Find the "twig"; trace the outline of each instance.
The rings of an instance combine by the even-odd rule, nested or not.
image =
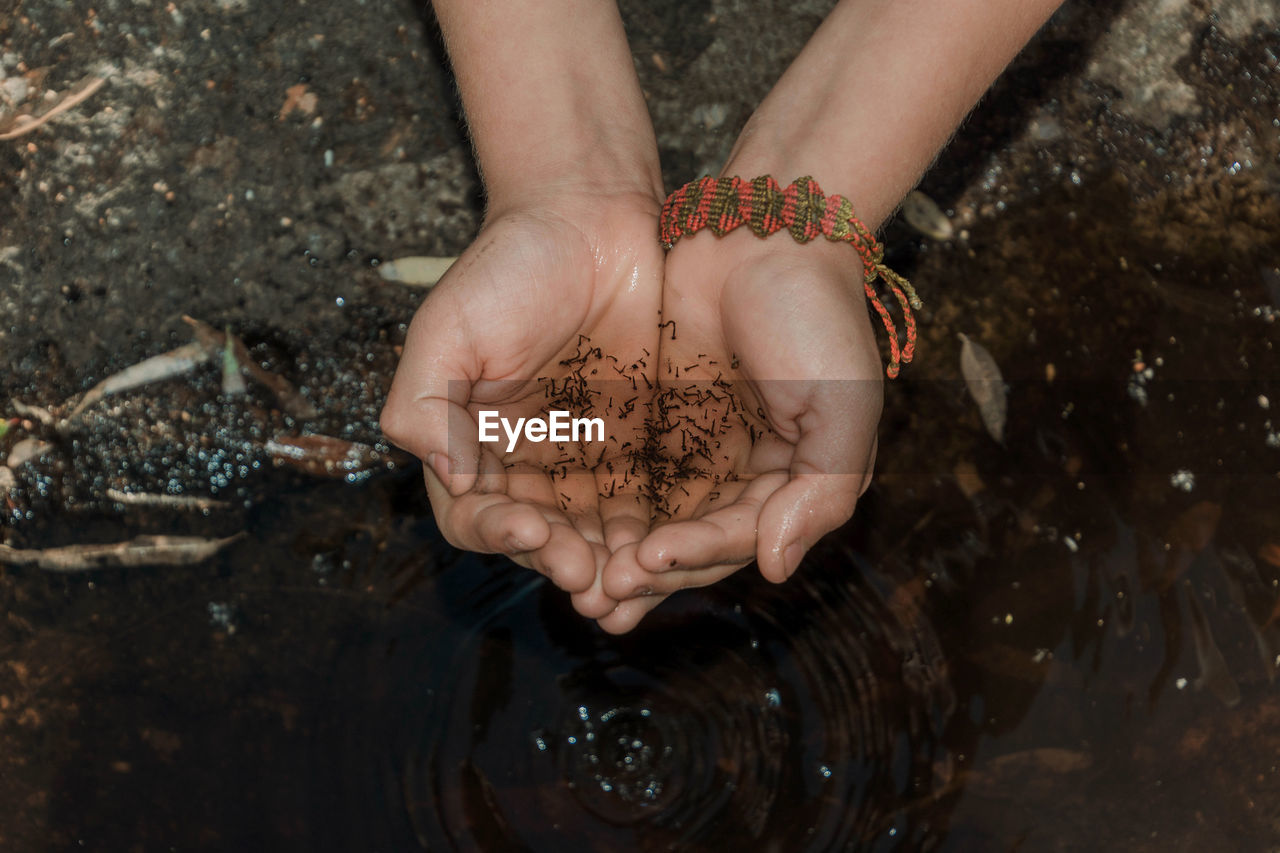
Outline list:
[[[105,494],[108,499],[122,504],[138,506],[154,506],[192,511],[202,511],[216,509],[227,509],[232,506],[229,502],[205,497],[141,492],[127,492],[109,487]]]
[[[224,332],[185,314],[182,319],[192,327],[199,343],[210,351],[223,351],[229,347],[230,351],[242,370],[274,393],[283,411],[296,419],[305,420],[316,417],[318,412],[308,399],[284,378],[261,367],[252,356],[247,347],[239,337],[229,332]]]
[[[67,111],[87,99],[107,82],[105,78],[92,75],[84,79],[68,90],[56,104],[39,116],[24,113],[16,115],[8,119],[5,124],[18,126],[7,130],[0,130],[0,140],[12,140],[35,130],[60,114]]]
[[[164,565],[187,565],[202,562],[245,534],[238,533],[222,539],[176,536],[139,536],[130,541],[107,544],[76,545],[43,549],[16,549],[6,545],[0,545],[0,564],[19,566],[31,566],[48,571],[69,573],[114,567],[134,567]]]

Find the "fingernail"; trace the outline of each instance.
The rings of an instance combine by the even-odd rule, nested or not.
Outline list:
[[[522,552],[530,550],[528,545],[514,535],[508,535],[505,540],[506,549],[513,552]]]
[[[654,591],[651,586],[643,585],[635,588],[632,592],[632,597],[647,596],[652,595]]]
[[[786,578],[790,578],[797,568],[804,554],[804,548],[802,542],[798,540],[789,545],[784,552],[784,570]]]

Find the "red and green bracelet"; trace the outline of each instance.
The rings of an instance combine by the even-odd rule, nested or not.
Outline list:
[[[799,243],[809,242],[820,234],[833,241],[846,242],[853,246],[863,261],[865,295],[879,315],[888,333],[891,359],[885,373],[891,378],[896,377],[902,364],[912,361],[917,334],[913,310],[923,306],[910,283],[883,264],[883,248],[870,230],[854,216],[852,204],[840,195],[825,196],[812,177],[802,177],[783,188],[767,174],[749,181],[736,177],[704,177],[686,184],[667,198],[660,217],[660,239],[665,249],[671,249],[680,237],[708,227],[719,237],[745,223],[756,236],[765,237],[785,228]],[[896,325],[872,285],[877,278],[884,280],[903,310],[906,342],[900,349]]]

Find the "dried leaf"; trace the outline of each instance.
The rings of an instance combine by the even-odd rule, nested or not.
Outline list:
[[[54,426],[56,421],[55,416],[48,410],[42,407],[29,405],[15,399],[11,399],[10,405],[20,416],[33,420],[50,427]]]
[[[112,488],[108,488],[105,494],[108,499],[123,504],[141,506],[153,506],[191,511],[200,511],[229,508],[231,504],[226,501],[202,497],[185,495],[171,495],[159,493],[127,492]]]
[[[11,469],[15,469],[27,462],[40,456],[50,445],[46,442],[33,438],[27,438],[17,442],[11,449],[5,461],[5,465]]]
[[[1199,604],[1189,582],[1183,581],[1190,612],[1192,632],[1200,673],[1194,683],[1197,689],[1209,688],[1210,692],[1228,707],[1235,707],[1241,700],[1241,694],[1237,683],[1230,674],[1224,658],[1213,637],[1208,621]]]
[[[147,384],[187,373],[208,359],[212,353],[200,342],[194,342],[137,363],[105,379],[89,391],[69,415],[69,419],[74,419],[86,408],[107,396]]]
[[[329,477],[341,477],[386,466],[387,460],[377,451],[368,445],[322,435],[303,435],[299,436],[278,436],[265,444],[265,451],[279,462],[316,476]]]
[[[1170,589],[1176,581],[1186,573],[1197,557],[1212,541],[1222,512],[1220,505],[1206,500],[1189,507],[1175,518],[1166,534],[1167,548],[1165,554],[1163,574],[1143,579],[1149,587],[1162,591]]]
[[[1082,771],[1092,766],[1093,758],[1089,753],[1073,750],[1050,747],[1023,750],[995,757],[988,762],[988,768],[995,773],[1042,773],[1047,772],[1061,774]]]
[[[962,342],[960,361],[961,371],[970,394],[976,403],[987,431],[997,442],[1002,443],[1007,413],[1006,393],[1002,374],[994,359],[986,349],[962,334],[957,335]]]
[[[1273,543],[1267,543],[1260,548],[1258,554],[1259,558],[1273,566],[1280,567],[1280,545]]]
[[[183,320],[191,325],[199,342],[213,351],[221,351],[229,346],[234,357],[241,369],[245,371],[254,379],[272,391],[284,412],[299,420],[314,418],[318,413],[314,406],[286,379],[263,368],[256,362],[241,339],[236,335],[218,330],[194,318],[184,315]]]
[[[439,281],[457,259],[453,257],[408,256],[383,262],[378,268],[379,274],[383,280],[394,281],[413,286],[432,287]]]
[[[19,566],[30,566],[54,572],[76,572],[115,567],[131,567],[165,565],[188,565],[203,561],[243,535],[239,533],[222,539],[180,536],[139,536],[129,541],[109,544],[76,545],[43,549],[16,549],[6,545],[0,545],[0,564]]]
[[[939,240],[950,240],[954,233],[954,229],[948,217],[932,199],[919,190],[913,190],[904,199],[901,208],[904,219],[921,234]]]

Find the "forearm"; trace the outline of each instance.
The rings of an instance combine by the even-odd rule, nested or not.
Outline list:
[[[860,218],[874,229],[894,210],[981,95],[1062,0],[841,0],[750,120],[724,171],[749,178],[769,172],[783,184],[802,175],[811,174],[825,191],[848,196]]]
[[[609,186],[612,191],[661,196],[661,181],[653,132],[614,0],[433,0],[457,78],[491,210],[525,202],[529,196],[581,186]]]

